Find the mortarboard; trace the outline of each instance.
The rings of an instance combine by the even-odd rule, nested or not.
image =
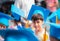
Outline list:
[[[21,20],[21,16],[20,16],[17,14],[13,12],[12,13],[12,17],[16,20],[18,21]]]
[[[54,16],[51,20],[50,18],[51,22],[52,23],[56,23],[56,16]]]
[[[31,9],[27,18],[29,20],[31,20],[33,14],[35,14],[40,13],[43,17],[45,22],[50,12],[50,10],[44,8],[39,6],[33,5],[32,5]]]
[[[19,18],[21,17],[25,17],[24,14],[24,13],[21,9],[16,7],[15,5],[11,5],[11,8],[12,16],[17,20],[21,19]]]
[[[58,19],[59,21],[60,19],[60,14],[59,16],[60,12],[60,7],[56,12]]]
[[[53,21],[51,22],[56,23],[56,15],[58,18],[59,21],[60,19],[60,14],[59,16],[60,12],[60,9],[57,10],[50,15],[47,19]]]
[[[27,30],[10,30],[6,31],[5,37],[5,41],[38,41],[38,39],[32,34],[34,33],[32,33]]]
[[[9,24],[9,20],[10,20],[14,19],[10,16],[1,12],[0,13],[0,24],[2,24],[6,26],[10,25]]]
[[[60,31],[59,33],[60,29],[60,24],[56,24],[52,23],[50,25],[50,36],[57,38],[55,39],[60,39]]]

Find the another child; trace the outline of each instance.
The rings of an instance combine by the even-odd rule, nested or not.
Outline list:
[[[43,19],[44,20],[41,14],[37,13],[39,14],[35,14],[32,16],[32,20],[35,30],[35,35],[38,37],[39,41],[48,41],[48,37],[49,37],[47,32],[45,31],[47,30],[42,27],[43,23]]]

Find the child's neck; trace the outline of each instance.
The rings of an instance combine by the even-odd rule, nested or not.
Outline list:
[[[40,29],[36,29],[35,32],[37,35],[38,33],[43,31],[43,28],[38,28]]]

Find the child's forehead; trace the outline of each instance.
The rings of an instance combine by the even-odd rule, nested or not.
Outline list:
[[[40,21],[44,22],[43,21],[39,19],[32,22],[42,22]]]

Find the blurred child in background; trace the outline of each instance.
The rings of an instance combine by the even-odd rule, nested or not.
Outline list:
[[[48,9],[52,12],[56,11],[58,6],[58,0],[45,0],[46,4]]]
[[[44,34],[46,39],[45,40],[48,41],[49,36],[47,32],[45,33],[45,29],[42,26],[43,25],[43,17],[42,17],[43,16],[38,13],[38,14],[35,14],[32,16],[32,21],[35,29],[35,35],[38,37],[39,41],[44,41]],[[46,35],[45,34],[46,34]]]

